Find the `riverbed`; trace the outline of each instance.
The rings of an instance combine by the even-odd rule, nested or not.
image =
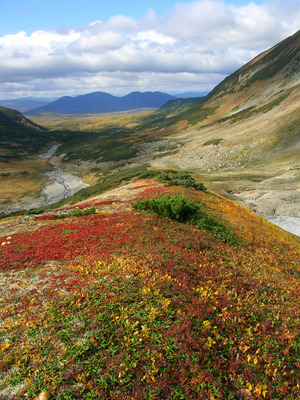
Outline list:
[[[300,219],[299,217],[287,216],[282,216],[274,214],[259,214],[262,216],[267,219],[274,224],[287,231],[291,233],[300,237]]]
[[[48,205],[70,197],[75,193],[80,190],[89,186],[89,185],[83,182],[82,179],[77,176],[64,172],[56,163],[50,162],[51,158],[55,153],[57,149],[62,145],[56,144],[51,147],[47,152],[39,155],[39,157],[49,161],[49,164],[53,167],[53,171],[48,172],[44,173],[53,181],[45,186],[42,192],[45,198],[45,205]]]

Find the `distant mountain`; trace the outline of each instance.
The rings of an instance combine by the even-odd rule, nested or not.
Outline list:
[[[12,109],[15,109],[21,112],[25,112],[33,108],[40,107],[48,104],[54,101],[58,98],[46,98],[28,97],[24,97],[26,98],[10,99],[4,100],[0,100],[0,106]]]
[[[80,114],[105,113],[123,111],[144,108],[153,108],[158,109],[170,99],[176,99],[176,97],[162,92],[143,92],[136,91],[122,97],[117,97],[104,92],[96,92],[75,97],[64,96],[49,104],[29,110],[26,114],[36,114],[46,112],[50,112],[66,114]]]

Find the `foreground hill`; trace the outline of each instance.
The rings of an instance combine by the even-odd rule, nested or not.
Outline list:
[[[42,391],[52,399],[253,399],[299,399],[299,337],[300,249],[299,242],[252,212],[226,199],[208,192],[177,186],[164,186],[152,179],[137,180],[72,206],[30,219],[2,221],[0,244],[0,283],[3,289],[0,332],[1,336],[0,399],[32,399]],[[156,212],[138,210],[148,203],[142,201],[134,210],[129,202],[135,203],[140,196],[144,197]],[[185,174],[178,181],[192,182]],[[173,176],[164,176],[167,181],[177,182]],[[160,203],[160,211],[153,206]],[[166,212],[169,218],[161,216]]]
[[[97,113],[106,113],[144,108],[158,108],[171,99],[175,99],[176,97],[160,92],[146,92],[142,93],[137,91],[122,97],[118,97],[102,92],[97,92],[78,96],[73,98],[74,97],[65,96],[47,105],[30,110],[26,113],[30,115],[38,113],[49,112],[68,114],[81,114],[86,113],[90,114]]]

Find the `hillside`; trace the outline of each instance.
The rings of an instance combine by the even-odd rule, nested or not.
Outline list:
[[[299,379],[299,268],[300,249],[299,242],[252,212],[215,194],[177,186],[166,186],[150,179],[133,181],[59,211],[25,219],[11,219],[9,223],[2,224],[0,254],[1,285],[3,289],[1,317],[1,351],[0,396],[2,400],[32,398],[42,392],[51,399],[196,399],[295,399],[300,396]],[[167,210],[171,219],[152,212],[133,209],[130,202],[135,203],[140,196],[150,199],[162,198],[159,214]],[[180,181],[191,181],[181,176]]]
[[[63,143],[57,151],[52,161],[61,168],[84,176],[89,184],[97,184],[110,170],[128,168],[131,164],[148,166],[159,169],[167,168],[188,170],[207,184],[209,188],[233,199],[258,212],[280,216],[300,217],[299,203],[300,199],[300,168],[299,159],[300,133],[299,68],[297,67],[299,58],[299,31],[296,34],[263,53],[224,80],[204,99],[173,99],[168,101],[156,112],[145,115],[130,115],[122,116],[98,114],[89,115],[81,114],[57,114],[53,115],[54,123],[49,123],[49,142]],[[81,100],[97,104],[96,100],[99,93],[95,93],[68,100],[81,103]],[[127,105],[145,96],[152,98],[154,94],[133,93],[125,97]],[[49,115],[32,115],[35,122],[41,125],[49,119]],[[109,104],[113,96],[101,92],[100,97],[104,96]],[[19,146],[17,140],[9,146]],[[119,102],[125,98],[114,98]]]
[[[4,400],[36,400],[36,396],[49,400],[106,399],[139,400],[296,399],[300,398],[299,376],[300,298],[300,239],[280,229],[252,211],[279,216],[300,216],[300,137],[299,60],[300,32],[257,57],[217,86],[206,99],[181,99],[168,101],[157,112],[142,115],[110,117],[78,115],[58,118],[47,132],[38,127],[45,116],[34,116],[35,125],[13,110],[0,111],[1,148],[4,159],[0,160],[0,205],[26,195],[39,197],[46,182],[44,171],[55,168],[83,178],[91,185],[59,203],[46,205],[25,215],[0,218],[0,398]],[[47,162],[35,156],[47,144],[49,149],[54,142],[61,145]],[[134,95],[126,99],[129,105],[141,97]]]
[[[156,113],[162,115],[166,118],[170,118],[179,115],[188,110],[194,106],[197,105],[205,100],[205,96],[201,96],[203,97],[183,98],[182,98],[170,100],[166,103],[160,107],[159,111]]]
[[[134,92],[122,97],[118,97],[102,92],[97,92],[74,97],[65,96],[47,105],[30,110],[26,113],[30,115],[38,113],[49,112],[67,114],[81,114],[85,113],[89,114],[100,113],[108,113],[120,111],[126,111],[144,108],[158,108],[171,99],[175,99],[175,97],[162,92]]]
[[[34,123],[18,111],[2,107],[0,107],[0,160],[19,158],[24,154],[35,153],[43,146],[50,141],[48,132],[46,132],[46,129]]]
[[[232,191],[235,200],[246,200],[251,207],[259,212],[300,217],[299,203],[300,199],[300,165],[299,161],[300,141],[300,74],[299,70],[300,48],[300,30],[297,33],[257,57],[220,83],[207,97],[205,101],[176,116],[161,124],[162,132],[175,131],[177,140],[184,144],[176,154],[155,160],[151,166],[159,168],[179,168],[192,170],[211,182],[211,188],[225,194]]]
[[[0,107],[0,211],[0,216],[18,210],[29,210],[40,196],[49,179],[45,174],[54,169],[46,161],[36,155],[44,152],[54,143],[63,143],[71,140],[75,140],[80,134],[75,132],[61,131],[51,131],[31,121],[18,111],[2,107]]]

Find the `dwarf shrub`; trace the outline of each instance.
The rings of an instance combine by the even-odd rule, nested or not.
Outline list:
[[[168,195],[164,193],[160,194],[156,197],[149,199],[140,198],[136,203],[132,205],[135,210],[149,210],[161,216],[170,218],[175,220],[179,222],[186,222],[192,218],[196,214],[200,208],[200,205],[195,203],[191,200],[188,200],[182,196],[178,194],[172,194]]]
[[[196,190],[203,191],[207,190],[203,183],[197,183],[195,180],[189,173],[185,172],[180,172],[178,173],[166,173],[168,174],[163,173],[159,174],[157,178],[160,182],[167,186],[181,186],[187,188],[192,188]]]
[[[72,217],[76,217],[90,215],[97,213],[95,207],[90,207],[92,208],[80,209],[71,210],[66,213],[59,214],[55,216],[56,218],[61,219]]]
[[[186,198],[178,194],[159,194],[159,195],[150,199],[140,198],[136,203],[132,204],[133,209],[138,210],[148,210],[153,212],[160,216],[167,217],[179,222],[188,222],[196,226],[200,230],[204,230],[216,236],[221,240],[232,245],[239,245],[240,241],[236,236],[230,227],[228,227],[216,216],[207,210],[203,210],[200,204]]]

